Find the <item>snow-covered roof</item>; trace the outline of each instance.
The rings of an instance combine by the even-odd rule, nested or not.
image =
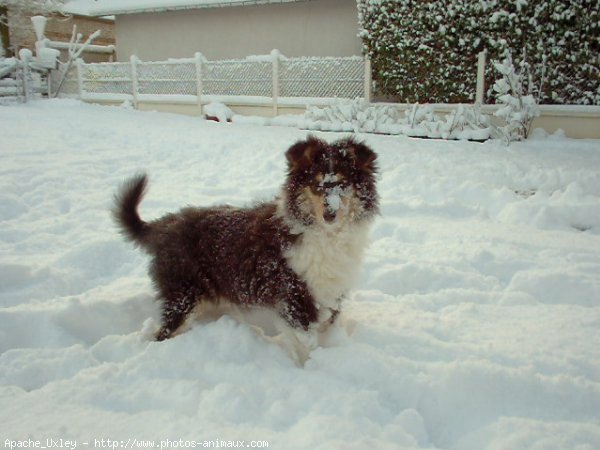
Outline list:
[[[128,14],[147,12],[157,12],[173,10],[189,9],[210,8],[220,7],[294,2],[302,0],[68,0],[63,7],[64,12],[74,14],[96,16]]]

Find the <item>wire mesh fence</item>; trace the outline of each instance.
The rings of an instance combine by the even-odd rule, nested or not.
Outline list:
[[[143,62],[133,58],[127,63],[95,63],[87,64],[80,61],[70,69],[60,93],[82,96],[128,96],[145,98],[149,96],[234,96],[276,98],[280,97],[295,98],[331,98],[350,99],[368,97],[366,77],[370,77],[362,57],[332,57],[290,58],[276,56],[252,57],[241,60],[208,61],[198,54],[196,58],[172,60],[159,62]],[[55,73],[54,80],[61,76]]]
[[[203,92],[209,95],[263,96],[269,98],[272,94],[272,81],[273,71],[271,62],[258,61],[233,60],[229,61],[222,61],[206,62],[202,68],[202,80]]]
[[[183,62],[175,64],[167,62],[140,62],[136,64],[138,90],[140,94],[155,95],[196,95],[197,91],[196,72],[196,65],[192,62]]]
[[[129,63],[112,63],[108,64],[100,63],[93,63],[89,64],[79,64],[81,72],[81,77],[84,83],[84,88],[86,92],[101,93],[132,94],[131,69]]]
[[[353,58],[304,58],[283,60],[280,67],[280,83],[281,95],[285,97],[327,97],[350,98],[364,97],[364,81],[365,67],[363,58],[357,57]]]

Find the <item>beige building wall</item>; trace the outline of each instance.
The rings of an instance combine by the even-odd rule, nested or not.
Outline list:
[[[241,58],[249,55],[268,54],[274,47],[287,56],[342,56],[361,55],[361,40],[357,37],[358,29],[356,0],[312,0],[286,3],[198,9],[166,12],[118,15],[116,21],[117,57],[119,61],[127,61],[133,53],[144,61],[154,61],[172,58],[192,57],[195,52],[200,52],[210,60]]]

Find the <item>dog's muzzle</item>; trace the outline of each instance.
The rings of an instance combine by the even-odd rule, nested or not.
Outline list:
[[[324,203],[323,219],[327,222],[333,222],[339,214],[344,207],[344,203],[342,197],[344,193],[339,186],[333,186],[332,188],[325,190]]]

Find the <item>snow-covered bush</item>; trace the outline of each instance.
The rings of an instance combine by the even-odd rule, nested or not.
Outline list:
[[[432,105],[424,104],[414,104],[408,109],[401,105],[383,104],[371,104],[357,98],[356,100],[339,100],[329,105],[320,107],[316,106],[309,107],[304,115],[294,115],[280,116],[272,118],[245,117],[237,115],[232,118],[232,122],[282,126],[288,126],[317,131],[361,132],[433,138],[473,140],[483,141],[490,138],[493,131],[488,117],[481,113],[479,106],[467,105],[459,105],[444,117],[435,113]]]
[[[510,52],[508,52],[502,62],[494,61],[494,66],[501,76],[493,85],[497,103],[502,106],[495,112],[496,116],[501,118],[506,122],[506,126],[499,128],[501,135],[508,142],[527,138],[533,121],[540,113],[536,99],[533,94],[533,81],[528,71],[528,65],[524,61],[519,72],[515,69]]]
[[[372,105],[361,99],[354,100],[340,100],[331,105],[322,107],[314,106],[308,107],[304,117],[307,121],[309,127],[323,127],[333,130],[363,132],[372,132],[376,131],[380,125],[395,124],[402,118],[398,108],[390,105]]]
[[[376,89],[381,93],[396,96],[403,102],[440,103],[472,102],[475,97],[477,53],[487,49],[490,60],[499,60],[507,50],[518,56],[524,48],[535,79],[540,79],[542,70],[546,71],[546,88],[540,97],[541,103],[574,104],[600,104],[600,42],[600,14],[597,0],[545,0],[541,1],[521,0],[493,0],[466,2],[455,0],[437,0],[417,2],[409,0],[358,0],[360,35],[363,41],[365,53],[371,58]],[[491,86],[496,77],[494,66],[489,64],[486,70],[486,86]],[[488,101],[494,101],[491,88],[488,92]],[[518,66],[521,58],[514,57]]]
[[[469,105],[460,104],[445,116],[445,123],[440,126],[443,138],[458,138],[476,140],[483,140],[488,139],[491,135],[492,129],[489,117],[482,113],[479,104]]]
[[[422,105],[416,104],[405,111],[405,122],[408,127],[407,129],[401,129],[402,133],[408,136],[449,139],[472,140],[485,140],[491,137],[492,129],[490,123],[489,118],[482,113],[479,105],[471,105],[459,104],[449,112],[442,116],[435,113],[432,105],[426,104]]]

